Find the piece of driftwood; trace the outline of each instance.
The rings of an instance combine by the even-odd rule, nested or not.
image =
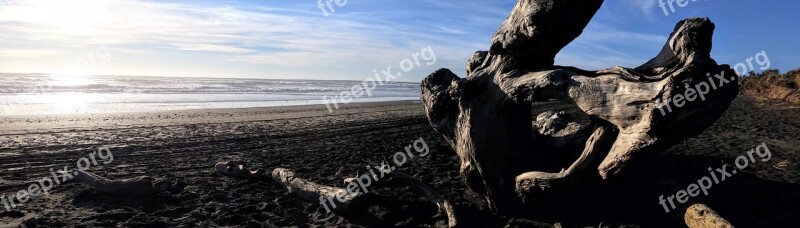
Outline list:
[[[167,190],[166,182],[159,182],[154,185],[152,177],[146,176],[142,176],[128,179],[116,180],[109,179],[84,171],[76,171],[76,175],[74,175],[74,179],[92,188],[104,193],[126,196],[147,196],[154,195]]]
[[[272,173],[273,180],[285,187],[289,193],[294,195],[299,198],[312,203],[319,203],[328,200],[331,204],[330,209],[338,213],[345,214],[349,214],[354,211],[355,205],[363,205],[364,194],[358,192],[350,193],[344,188],[334,187],[317,184],[307,180],[297,177],[292,170],[281,168],[275,168]]]
[[[581,175],[585,173],[592,163],[596,158],[598,153],[601,153],[603,148],[607,148],[608,144],[612,140],[614,135],[608,127],[597,126],[592,134],[587,141],[583,152],[579,158],[568,168],[558,173],[551,173],[535,171],[523,173],[517,176],[515,181],[517,185],[516,188],[523,198],[523,200],[527,197],[536,195],[537,192],[541,193],[552,188],[559,188],[563,189],[573,186],[583,180]]]
[[[461,161],[460,173],[463,181],[474,191],[485,196],[489,205],[498,211],[513,210],[523,198],[535,198],[542,192],[565,188],[596,179],[607,180],[625,172],[636,171],[627,169],[640,155],[659,153],[687,138],[696,136],[716,121],[727,109],[738,93],[738,78],[728,65],[718,65],[710,56],[714,25],[709,19],[693,18],[680,21],[657,56],[636,68],[617,67],[595,71],[554,65],[554,56],[565,46],[578,37],[604,1],[600,0],[519,0],[510,14],[494,35],[489,51],[477,51],[467,63],[467,77],[462,79],[447,69],[437,70],[422,81],[422,98],[425,113],[431,125],[453,147]],[[561,135],[577,148],[582,148],[579,156],[561,172],[545,169],[551,162],[546,155],[553,153],[542,149],[563,147],[563,145],[542,145],[559,141],[539,139],[553,134],[546,129],[558,129],[558,121],[539,121],[543,126],[532,127],[531,103],[551,99],[571,103],[591,118],[591,136],[582,143],[573,139],[585,137],[586,132],[577,130]]]
[[[565,112],[546,111],[538,115],[533,124],[537,131],[539,137],[546,141],[545,144],[554,147],[551,149],[560,150],[568,150],[576,144],[581,144],[586,141],[591,133],[591,129],[586,125],[577,122],[572,116]]]
[[[687,208],[683,218],[685,222],[689,228],[730,228],[734,227],[727,220],[723,218],[708,206],[704,204],[693,204]]]
[[[247,163],[239,161],[228,161],[226,162],[220,162],[215,165],[215,171],[220,174],[233,177],[249,179],[256,179],[264,177],[262,172],[260,169],[256,169],[248,168]]]
[[[369,195],[361,192],[349,192],[344,188],[335,187],[317,184],[307,180],[297,177],[292,170],[281,168],[275,168],[272,173],[272,178],[277,182],[286,188],[289,193],[294,195],[303,200],[313,203],[328,202],[331,210],[337,213],[345,215],[352,215],[355,213],[362,212],[370,204]],[[451,204],[432,189],[412,176],[395,170],[385,170],[382,172],[389,176],[389,179],[383,181],[395,181],[409,186],[425,196],[428,199],[439,207],[439,212],[445,214],[448,219],[448,226],[455,227],[457,223],[456,214]],[[355,178],[345,178],[345,184],[354,183]]]

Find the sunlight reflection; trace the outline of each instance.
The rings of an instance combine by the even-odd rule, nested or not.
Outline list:
[[[95,82],[91,77],[87,76],[79,75],[57,74],[49,75],[51,86],[77,86],[90,85]]]
[[[69,93],[65,94],[60,94],[57,96],[48,96],[51,100],[47,102],[52,108],[55,113],[67,114],[72,113],[81,113],[86,112],[87,109],[91,108],[90,105],[95,102],[96,98],[93,98],[94,94],[78,93]]]

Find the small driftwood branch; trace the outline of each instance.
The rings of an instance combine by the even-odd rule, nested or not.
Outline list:
[[[364,210],[368,204],[368,195],[360,192],[354,193],[350,193],[344,188],[335,187],[317,184],[307,180],[297,177],[292,170],[281,168],[276,168],[272,173],[272,178],[277,182],[286,188],[288,192],[310,203],[317,203],[326,201],[332,202],[331,209],[338,214],[351,215],[356,212]],[[391,177],[388,181],[395,181],[409,186],[425,196],[429,200],[437,205],[439,209],[439,213],[444,213],[447,217],[447,222],[450,227],[455,227],[457,223],[457,218],[454,210],[451,204],[432,189],[412,176],[395,170],[388,172],[388,176]],[[352,178],[345,178],[345,184],[351,183],[356,180]]]
[[[315,203],[319,203],[329,199],[329,202],[332,202],[331,209],[336,212],[342,214],[349,214],[357,209],[356,205],[360,205],[362,199],[366,195],[360,193],[350,194],[346,189],[342,188],[328,186],[317,184],[307,180],[297,177],[292,170],[281,168],[277,168],[273,170],[272,175],[273,180],[285,187],[289,193],[294,195],[308,202]]]
[[[162,191],[154,187],[152,178],[148,176],[143,176],[134,178],[118,180],[112,180],[84,171],[76,171],[75,180],[76,180],[92,188],[104,193],[127,196],[148,196],[157,194]]]
[[[235,161],[229,161],[225,162],[216,163],[215,168],[216,172],[223,175],[235,177],[239,178],[252,179],[257,179],[263,177],[263,173],[259,169],[255,169],[247,168],[247,164],[245,162]]]

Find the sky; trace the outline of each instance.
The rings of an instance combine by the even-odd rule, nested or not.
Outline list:
[[[399,69],[402,63],[429,47],[436,61],[417,61],[398,81],[418,82],[437,68],[449,68],[464,78],[466,61],[475,51],[488,49],[492,35],[514,6],[515,0],[340,0],[327,6],[327,0],[194,1],[91,0],[0,0],[0,73],[45,73],[55,75],[128,75],[289,79],[363,80],[386,68]],[[655,56],[678,21],[691,17],[709,17],[716,25],[712,55],[719,63],[735,65],[763,51],[769,57],[770,67],[784,71],[800,67],[800,13],[800,2],[780,0],[749,1],[745,0],[699,0],[660,6],[659,0],[607,0],[583,33],[557,56],[556,63],[592,70],[618,66],[635,67]]]

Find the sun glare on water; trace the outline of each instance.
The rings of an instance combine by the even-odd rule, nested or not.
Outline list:
[[[79,90],[74,92],[58,93],[47,93],[38,98],[47,99],[40,102],[43,104],[47,104],[47,108],[52,112],[62,114],[77,113],[81,113],[91,108],[92,103],[95,103],[98,99],[97,94],[87,93],[83,93],[89,91],[83,91]],[[95,81],[90,76],[80,75],[52,74],[49,77],[49,86],[55,91],[66,89],[70,87],[77,87],[95,84]]]
[[[56,74],[51,74],[49,77],[51,86],[59,86],[66,87],[75,86],[90,85],[95,82],[90,76],[78,75]]]

